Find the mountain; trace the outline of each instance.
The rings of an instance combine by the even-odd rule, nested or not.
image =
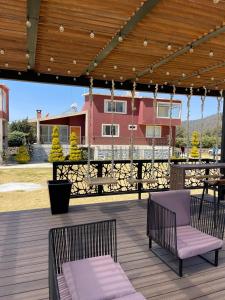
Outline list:
[[[204,118],[203,121],[203,127],[205,132],[207,131],[212,132],[216,130],[217,128],[217,114],[215,114]],[[195,120],[191,120],[189,123],[190,132],[195,131],[200,131],[201,129],[201,119],[197,119]],[[182,123],[182,127],[183,127],[185,131],[187,127],[187,121],[183,121]],[[220,128],[222,123],[223,122],[220,122]]]

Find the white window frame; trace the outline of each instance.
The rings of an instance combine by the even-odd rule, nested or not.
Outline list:
[[[102,124],[102,137],[112,137],[112,135],[104,135],[104,126],[112,126],[112,125],[117,127],[118,128],[117,132],[118,130],[118,134],[117,135],[113,135],[113,137],[119,137],[120,133],[120,128],[119,124]]]
[[[157,118],[168,119],[170,119],[170,116],[166,117],[163,117],[159,116],[159,105],[161,105],[168,106],[170,109],[170,103],[166,102],[157,102]],[[181,119],[181,103],[173,103],[173,107],[174,105],[179,106],[179,116],[178,118],[172,117],[172,119]]]
[[[155,128],[159,128],[160,130],[160,136],[154,136],[156,137],[152,136],[148,136],[147,133],[147,127],[154,127],[154,125],[146,125],[145,134],[146,138],[161,138],[162,136],[162,127],[157,125],[156,127],[155,125]],[[154,131],[154,128],[153,129]]]
[[[56,126],[61,127],[59,126],[63,127],[66,127],[67,129],[67,142],[61,142],[60,140],[60,143],[65,144],[69,143],[69,127],[68,125],[54,124],[40,124],[40,127],[44,126],[43,127],[49,126],[47,127],[52,127]],[[46,144],[51,144],[52,142],[51,137],[50,135],[50,142],[49,139],[48,139],[48,142],[43,143]],[[48,131],[48,138],[49,138],[49,129]],[[42,135],[41,136],[42,138]]]
[[[108,105],[109,102],[113,102],[109,99],[104,99],[104,113],[108,113],[121,114],[127,114],[127,101],[121,100],[113,100],[114,103],[118,102],[123,103],[124,103],[124,112],[119,112],[113,111],[115,112],[107,111]]]
[[[137,130],[137,125],[135,125],[129,124],[128,126],[128,130],[132,131],[130,130]],[[133,126],[133,129],[132,128]]]

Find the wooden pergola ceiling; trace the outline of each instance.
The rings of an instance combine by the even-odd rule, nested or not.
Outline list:
[[[88,84],[91,75],[94,79],[94,86],[105,86],[112,78],[116,81],[119,88],[130,88],[135,79],[138,83],[139,89],[153,89],[155,84],[164,85],[165,91],[171,91],[171,86],[175,85],[180,92],[193,87],[194,93],[201,93],[203,85],[215,93],[221,89],[225,89],[225,2],[220,0],[217,4],[212,0],[107,0],[103,1],[93,0],[6,0],[0,0],[0,58],[1,78],[7,78],[84,85]]]

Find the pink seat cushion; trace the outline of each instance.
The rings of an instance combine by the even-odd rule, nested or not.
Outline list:
[[[135,293],[133,294],[122,297],[114,299],[116,300],[146,300],[146,298],[144,298],[144,296],[140,293]]]
[[[62,266],[64,277],[72,298],[72,300],[82,299],[83,300],[109,300],[119,298],[136,292],[119,264],[114,262],[110,256],[101,256],[70,262],[64,263]]]
[[[183,259],[203,254],[208,252],[214,250],[221,248],[223,245],[223,241],[215,237],[206,234],[190,226],[179,226],[181,227],[177,227],[177,243],[178,257],[182,259]]]
[[[59,290],[60,298],[60,300],[72,300],[68,287],[65,281],[65,279],[63,275],[58,275],[57,277]]]
[[[172,191],[155,192],[151,193],[151,199],[155,202],[168,209],[176,213],[176,222],[177,226],[182,226],[191,224],[190,223],[190,191],[184,190],[170,190]]]

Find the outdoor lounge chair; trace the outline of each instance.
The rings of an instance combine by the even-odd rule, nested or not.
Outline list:
[[[218,257],[219,251],[223,245],[224,223],[224,215],[225,210],[223,205],[218,205],[215,210],[213,203],[205,202],[202,206],[202,211],[200,220],[198,217],[200,200],[196,197],[190,196],[190,192],[186,190],[178,190],[174,191],[159,192],[153,193],[149,196],[147,214],[147,233],[149,240],[149,248],[161,259],[181,277],[183,274],[183,260],[195,256],[199,256],[215,266],[218,266]],[[179,271],[175,268],[159,255],[157,251],[152,248],[152,241],[153,241],[174,255],[179,260]],[[215,256],[214,256],[213,260],[209,257],[213,252]],[[207,258],[204,254],[207,254]]]
[[[100,222],[50,229],[49,234],[49,300],[112,300],[145,300],[142,294],[136,292],[117,260],[116,220],[109,220]]]

